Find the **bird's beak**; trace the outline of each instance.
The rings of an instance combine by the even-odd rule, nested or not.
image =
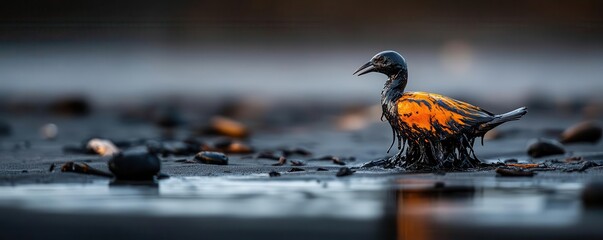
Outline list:
[[[362,66],[352,74],[354,75],[358,74],[358,76],[359,76],[363,75],[367,73],[374,72],[376,70],[372,64],[372,62],[368,62]]]

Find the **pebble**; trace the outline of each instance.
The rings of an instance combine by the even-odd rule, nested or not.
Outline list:
[[[215,117],[211,119],[210,126],[210,132],[215,134],[227,136],[237,138],[244,138],[249,135],[249,131],[246,126],[241,123],[229,118],[223,117]]]
[[[226,153],[245,154],[252,153],[254,152],[253,148],[246,144],[240,141],[228,139],[220,141],[219,141],[214,144],[214,147],[219,150]]]
[[[535,158],[553,155],[564,154],[565,151],[562,145],[558,142],[554,140],[546,139],[537,139],[531,140],[528,144],[527,151],[528,155]]]
[[[336,175],[338,177],[348,176],[353,174],[355,172],[350,169],[351,168],[345,167],[343,167],[339,169]]]
[[[603,130],[600,124],[594,121],[585,121],[572,126],[566,129],[561,135],[560,141],[565,144],[570,143],[578,143],[582,142],[589,143],[597,143],[601,138],[603,134]]]
[[[205,164],[224,165],[228,165],[228,157],[222,153],[219,152],[203,151],[198,153],[195,156],[195,160]]]
[[[115,154],[119,153],[119,149],[110,141],[105,139],[93,138],[94,139],[90,139],[86,145],[86,148],[92,151],[101,156],[111,156]]]
[[[278,177],[282,175],[278,172],[274,171],[270,171],[269,174],[270,177]]]
[[[317,168],[316,172],[317,171],[328,171],[328,169],[324,168]]]
[[[158,175],[161,167],[160,159],[154,154],[144,151],[139,150],[133,151],[127,151],[118,153],[111,158],[108,163],[108,166],[111,172],[115,175],[117,179],[126,180],[153,180],[154,176]]]
[[[58,136],[59,130],[57,125],[52,123],[47,123],[40,128],[40,133],[42,138],[47,140],[51,140],[56,138]]]

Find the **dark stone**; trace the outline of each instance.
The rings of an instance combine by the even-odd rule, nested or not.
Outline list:
[[[115,155],[109,160],[108,165],[111,172],[115,175],[117,179],[128,180],[152,180],[159,173],[161,166],[160,159],[154,154],[144,151],[138,150],[134,151],[130,150],[130,151],[121,152]]]
[[[316,172],[317,171],[328,171],[328,169],[324,168],[317,168]]]
[[[355,172],[350,169],[351,168],[345,167],[343,167],[339,169],[336,175],[338,177],[348,176],[353,174]]]
[[[217,152],[203,151],[198,153],[195,156],[195,160],[205,164],[226,165],[228,164],[228,157],[222,153]]]
[[[533,140],[528,143],[527,153],[532,157],[540,157],[553,155],[564,154],[565,151],[562,145],[558,142],[553,140],[545,139],[536,139],[538,140]]]
[[[582,142],[591,143],[597,143],[601,138],[603,134],[603,130],[600,124],[594,121],[585,121],[587,122],[582,122],[572,126],[565,130],[561,135],[560,141],[565,144],[570,143],[578,143]]]
[[[275,171],[271,171],[270,173],[269,171],[269,176],[272,177],[278,177],[282,175],[280,173]]]

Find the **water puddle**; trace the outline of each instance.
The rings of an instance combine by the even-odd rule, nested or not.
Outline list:
[[[470,178],[449,178],[444,181],[410,177],[406,176],[398,179],[384,178],[354,178],[321,180],[293,179],[270,179],[253,177],[196,177],[174,178],[161,181],[156,186],[117,186],[107,181],[98,181],[88,184],[43,184],[0,187],[0,207],[36,213],[90,216],[119,216],[176,217],[249,219],[242,224],[251,224],[259,219],[280,219],[279,224],[286,226],[290,221],[293,229],[307,226],[299,225],[300,221],[310,226],[319,222],[332,222],[334,218],[347,224],[330,225],[325,231],[335,234],[352,231],[347,223],[358,222],[370,227],[353,229],[369,235],[355,235],[359,239],[369,236],[393,239],[446,239],[462,236],[466,239],[478,239],[499,230],[500,237],[527,232],[541,237],[569,229],[592,228],[584,220],[580,197],[583,185],[580,181],[562,182],[555,180],[532,181],[515,178],[478,177]],[[262,226],[267,231],[271,231],[272,225]],[[262,227],[253,227],[259,232]]]

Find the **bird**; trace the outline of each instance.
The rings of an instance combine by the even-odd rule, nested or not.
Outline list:
[[[360,76],[373,72],[382,73],[388,77],[381,94],[382,117],[390,124],[394,138],[390,147],[389,152],[396,141],[398,142],[398,153],[390,158],[384,159],[377,164],[390,168],[399,167],[409,170],[437,171],[444,170],[467,169],[479,167],[481,162],[475,154],[473,148],[475,139],[481,137],[483,146],[483,136],[490,130],[506,122],[517,120],[527,113],[527,107],[521,107],[509,112],[497,115],[481,108],[468,103],[435,93],[405,91],[408,80],[408,66],[403,56],[394,51],[389,50],[378,53],[352,74]]]

